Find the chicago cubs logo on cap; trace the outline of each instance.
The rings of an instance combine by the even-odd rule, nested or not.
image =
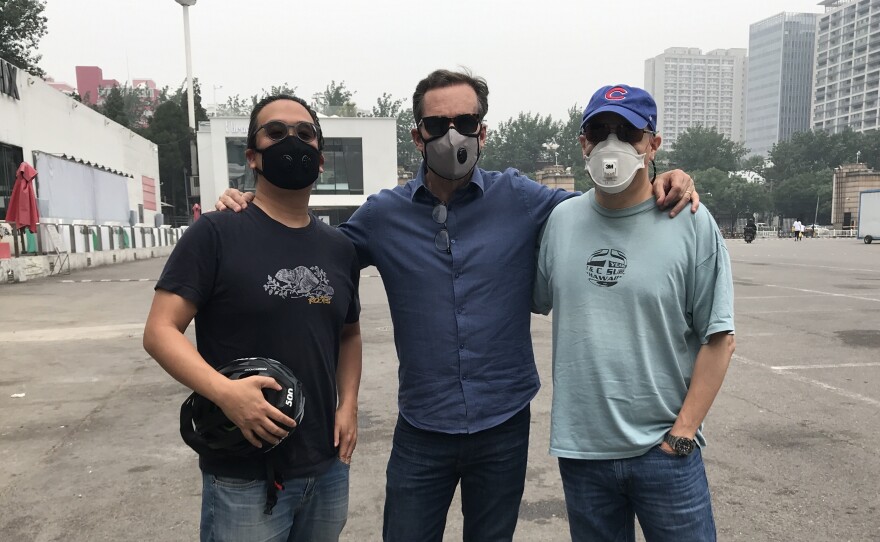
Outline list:
[[[583,113],[581,127],[592,117],[603,112],[609,112],[617,114],[623,117],[635,127],[641,129],[646,128],[655,132],[657,128],[657,109],[655,101],[648,92],[643,89],[623,84],[616,84],[602,87],[595,91]]]
[[[609,89],[605,94],[605,99],[615,101],[624,100],[628,91],[620,86]]]

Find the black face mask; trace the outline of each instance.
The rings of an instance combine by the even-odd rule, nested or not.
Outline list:
[[[306,188],[314,183],[318,179],[320,164],[320,153],[317,149],[294,136],[288,136],[262,150],[256,149],[254,151],[263,155],[263,170],[255,168],[256,172],[263,176],[269,182],[282,189],[295,190]]]

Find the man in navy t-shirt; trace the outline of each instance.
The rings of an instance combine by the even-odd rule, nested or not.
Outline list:
[[[347,518],[350,458],[357,441],[357,399],[361,370],[358,287],[359,265],[353,244],[339,232],[317,219],[308,209],[310,191],[323,165],[323,139],[317,115],[300,98],[274,95],[258,103],[251,115],[246,156],[257,178],[255,203],[242,213],[208,213],[190,227],[172,253],[159,281],[144,335],[144,347],[171,376],[220,407],[255,447],[284,440],[270,455],[230,459],[202,454],[199,464],[203,474],[201,540],[275,540],[318,541],[337,540]],[[304,418],[289,438],[280,424],[292,427],[297,424],[265,400],[262,388],[281,389],[273,378],[257,376],[231,381],[215,369],[243,357],[268,357],[286,364],[302,383],[306,401]],[[267,496],[266,462],[270,456],[284,483],[272,514],[264,513]],[[196,348],[187,340],[183,333],[194,318],[196,322]]]

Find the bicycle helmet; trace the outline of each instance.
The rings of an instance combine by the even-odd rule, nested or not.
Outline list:
[[[240,429],[232,423],[219,407],[207,399],[196,393],[192,393],[184,402],[181,407],[180,431],[184,441],[199,454],[216,456],[241,457],[260,455],[274,449],[281,441],[274,445],[264,441],[263,448],[256,448],[246,439]],[[255,357],[238,359],[218,369],[221,374],[233,380],[257,376],[267,376],[273,378],[283,389],[277,390],[263,387],[263,395],[268,402],[299,424],[302,420],[304,413],[304,396],[301,383],[287,366],[271,358]],[[290,434],[296,429],[278,424]]]

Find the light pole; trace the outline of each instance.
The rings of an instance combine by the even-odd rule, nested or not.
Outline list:
[[[555,160],[555,165],[558,166],[558,154],[557,150],[559,146],[555,141],[550,141],[541,145],[550,152],[554,154]]]
[[[191,178],[198,176],[197,151],[195,138],[196,128],[195,118],[194,87],[192,73],[189,15],[189,7],[194,6],[198,0],[174,0],[183,7],[183,14],[187,81],[188,115],[189,126],[191,131],[190,139],[191,167],[190,172]]]
[[[216,93],[217,89],[221,89],[224,87],[221,85],[213,85],[213,99],[215,107],[217,106],[217,102]]]

